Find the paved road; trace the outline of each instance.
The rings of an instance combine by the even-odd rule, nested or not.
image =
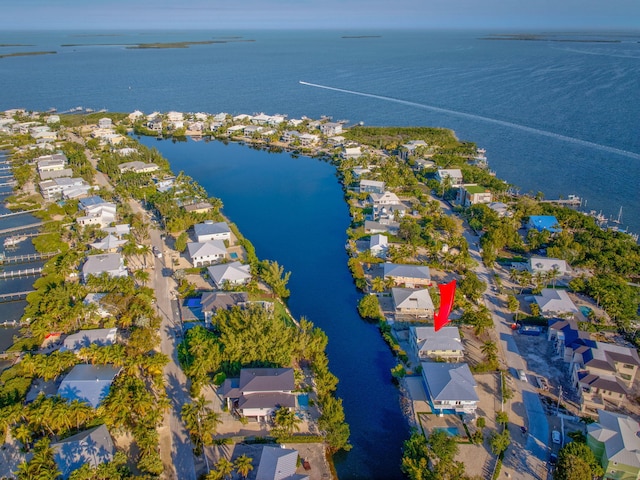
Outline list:
[[[511,478],[534,479],[546,479],[546,463],[548,455],[549,430],[548,423],[543,407],[536,390],[530,383],[519,380],[509,381],[511,388],[515,389],[515,396],[511,401],[510,410],[511,434],[514,439],[520,435],[519,426],[525,426],[528,430],[523,449],[513,447],[506,451],[504,462],[505,471],[512,470]],[[494,289],[495,285],[493,274],[483,263],[476,243],[479,239],[469,232],[465,232],[465,236],[470,246],[469,251],[474,260],[478,261],[478,266],[475,270],[479,278],[489,286],[484,295],[484,303],[491,312],[493,318],[495,330],[499,339],[499,347],[510,374],[515,379],[517,375],[517,370],[526,370],[526,362],[522,357],[513,336],[514,332],[511,328],[511,314],[505,307],[505,302]]]
[[[165,414],[164,425],[159,429],[160,439],[160,451],[165,467],[165,478],[169,479],[190,480],[196,480],[195,460],[193,453],[193,446],[190,440],[180,414],[183,405],[191,400],[187,384],[187,379],[178,362],[177,347],[180,341],[177,335],[181,333],[181,328],[174,310],[175,283],[172,277],[163,275],[165,254],[162,259],[154,256],[153,263],[154,268],[151,277],[151,285],[155,292],[157,309],[162,321],[159,334],[161,339],[160,350],[169,357],[169,361],[164,370],[165,387],[171,404],[170,410]],[[159,229],[150,228],[151,244],[162,253],[164,247]],[[133,212],[146,214],[139,204],[134,201],[130,201]]]

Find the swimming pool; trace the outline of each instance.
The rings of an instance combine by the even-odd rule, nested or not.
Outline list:
[[[309,400],[309,395],[306,393],[302,394],[299,394],[297,398],[298,402],[298,405],[301,411],[302,409],[303,411],[308,410]]]
[[[433,430],[443,431],[447,433],[450,437],[453,437],[458,436],[459,432],[458,427],[437,427]]]
[[[238,254],[234,252],[233,252],[229,254],[230,258],[235,260],[236,259],[238,258]]]
[[[593,310],[589,307],[585,306],[580,306],[579,308],[581,312],[585,317],[589,318],[589,316]]]

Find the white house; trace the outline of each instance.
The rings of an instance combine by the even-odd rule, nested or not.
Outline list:
[[[211,279],[217,288],[223,287],[226,281],[227,282],[232,285],[237,285],[244,284],[251,280],[250,265],[241,263],[236,261],[232,262],[208,267],[208,273]]]
[[[225,240],[230,241],[231,237],[231,230],[226,222],[215,222],[208,220],[203,223],[194,225],[194,231],[198,242],[203,242],[211,240]]]
[[[188,251],[194,267],[200,267],[207,266],[220,261],[226,257],[227,253],[223,240],[209,240],[204,242],[189,242],[187,245]]]
[[[530,257],[528,264],[528,268],[531,273],[543,273],[556,272],[560,276],[566,275],[570,272],[566,261],[561,259],[542,257]]]
[[[469,368],[466,363],[454,363],[422,362],[422,375],[434,413],[440,414],[449,413],[457,413],[472,414],[476,411],[479,400],[476,390],[477,385]]]
[[[381,181],[370,180],[362,179],[359,184],[359,189],[360,193],[366,193],[385,194],[385,182]]]
[[[319,128],[323,135],[330,137],[337,135],[343,132],[343,128],[341,123],[329,122],[320,125]]]
[[[547,288],[542,290],[540,295],[534,296],[535,302],[539,305],[542,315],[547,316],[572,316],[579,313],[579,310],[571,300],[565,290],[549,289]]]
[[[109,254],[101,254],[88,256],[82,268],[82,278],[85,283],[91,275],[96,276],[106,273],[112,277],[123,277],[128,275],[128,271],[124,265],[124,261],[121,255],[117,253],[111,253]]]
[[[386,257],[388,250],[388,240],[387,236],[379,234],[375,234],[370,237],[369,245],[369,249],[372,255],[382,258]]]
[[[460,169],[438,169],[435,174],[435,177],[441,184],[445,182],[446,179],[450,179],[451,186],[459,186],[463,184],[463,177],[462,173]]]

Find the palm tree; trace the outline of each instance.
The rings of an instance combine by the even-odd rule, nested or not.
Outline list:
[[[138,283],[141,286],[145,286],[148,281],[149,281],[150,277],[150,273],[144,270],[135,270],[133,273],[134,278]]]
[[[300,429],[298,425],[302,421],[295,414],[295,412],[286,407],[281,407],[276,411],[274,420],[277,427],[281,429],[289,436],[294,430],[297,431]]]
[[[252,459],[246,455],[243,455],[235,459],[234,466],[237,473],[246,479],[249,473],[249,472],[253,470]]]
[[[497,359],[497,346],[494,342],[489,340],[484,342],[480,349],[487,359],[488,362],[491,362]]]
[[[375,277],[372,281],[372,289],[376,292],[383,292],[385,289],[385,282],[383,278],[381,277]]]
[[[234,469],[234,464],[225,457],[221,457],[215,464],[215,468],[216,472],[220,475],[220,478],[230,478]]]

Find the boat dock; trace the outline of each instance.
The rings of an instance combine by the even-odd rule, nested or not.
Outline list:
[[[11,217],[23,214],[29,213],[40,210],[41,209],[31,209],[29,210],[25,210],[14,212],[2,214],[0,214],[0,219]],[[4,184],[0,184],[0,186],[6,185]]]
[[[30,290],[26,291],[16,292],[4,294],[0,294],[0,303],[10,302],[13,301],[24,300],[30,292],[31,293],[35,291],[36,290]]]
[[[15,232],[32,228],[35,228],[41,226],[44,222],[40,221],[42,222],[39,222],[27,225],[8,228],[3,230],[0,230],[0,235],[3,234]],[[35,233],[37,234],[26,234],[24,235],[31,236],[36,236],[40,234]]]
[[[21,255],[12,256],[6,257],[0,253],[0,264],[7,264],[16,263],[14,264],[22,263],[26,263],[39,260],[51,258],[61,252],[57,251],[56,252],[36,253]]]
[[[544,200],[540,200],[540,203],[551,203],[560,205],[581,206],[582,204],[582,199],[575,195],[570,195],[565,199],[556,199]]]
[[[16,278],[25,276],[36,275],[42,272],[43,267],[36,267],[22,270],[4,271],[0,273],[0,279]]]

